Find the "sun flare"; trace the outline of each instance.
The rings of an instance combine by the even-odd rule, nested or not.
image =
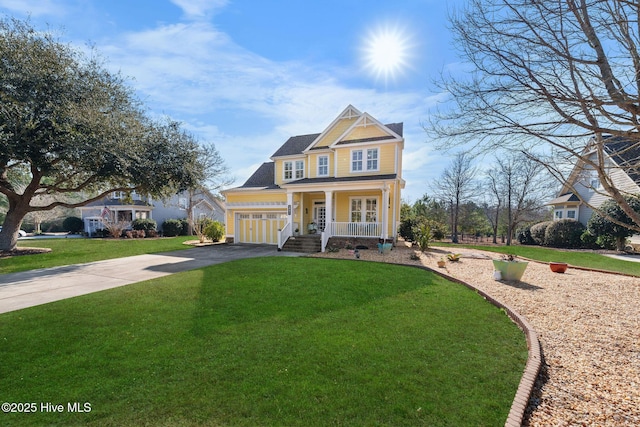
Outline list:
[[[385,84],[390,80],[394,80],[406,70],[409,66],[410,53],[412,45],[410,36],[405,33],[399,28],[392,28],[386,27],[370,32],[365,40],[365,46],[363,50],[364,56],[364,65],[368,72],[378,79],[384,80]]]

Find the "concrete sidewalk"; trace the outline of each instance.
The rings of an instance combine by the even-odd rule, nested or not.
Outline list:
[[[8,312],[116,287],[122,286],[179,272],[239,259],[268,256],[299,256],[304,254],[288,252],[278,252],[273,245],[262,245],[222,244],[195,248],[172,252],[156,254],[150,254],[109,260],[0,275],[0,313]]]

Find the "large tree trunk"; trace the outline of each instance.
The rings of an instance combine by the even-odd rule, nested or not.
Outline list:
[[[0,232],[0,251],[11,251],[15,249],[17,245],[19,230],[26,212],[12,208],[10,208],[6,215],[4,223]]]

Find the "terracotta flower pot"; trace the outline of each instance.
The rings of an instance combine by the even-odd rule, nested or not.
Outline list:
[[[551,271],[555,273],[563,273],[567,270],[568,266],[567,263],[555,262],[551,262],[549,263]]]

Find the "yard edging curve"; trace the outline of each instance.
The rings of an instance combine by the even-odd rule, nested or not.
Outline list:
[[[535,385],[535,382],[541,368],[542,362],[542,353],[538,335],[525,318],[509,306],[499,301],[487,293],[468,283],[461,280],[425,266],[414,265],[398,263],[398,265],[419,268],[436,274],[452,282],[460,284],[476,292],[496,307],[504,309],[510,319],[519,326],[524,333],[527,342],[528,352],[528,356],[526,364],[509,413],[504,427],[520,427],[523,423],[527,406]]]

